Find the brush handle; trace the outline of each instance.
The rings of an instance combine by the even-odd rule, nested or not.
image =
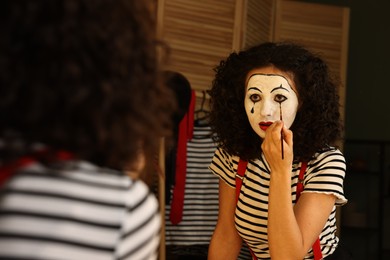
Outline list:
[[[283,160],[284,158],[284,150],[283,139],[284,141],[283,128],[281,131],[281,154]],[[280,106],[280,121],[282,121],[282,115],[281,102],[279,102]]]

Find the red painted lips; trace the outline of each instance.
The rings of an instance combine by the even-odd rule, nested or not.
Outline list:
[[[263,131],[266,131],[269,126],[272,125],[273,122],[261,122],[260,121],[259,126]]]

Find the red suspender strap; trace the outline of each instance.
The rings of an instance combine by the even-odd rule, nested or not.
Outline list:
[[[243,179],[245,175],[246,167],[248,163],[248,161],[240,159],[238,165],[236,177],[236,202],[238,202],[238,200],[242,184]],[[249,249],[253,260],[256,260],[257,258],[254,253],[248,245],[248,249]]]
[[[301,164],[301,168],[299,173],[297,186],[296,191],[296,202],[299,199],[300,195],[303,190],[303,184],[305,172],[307,167],[307,163],[306,162],[302,162]]]
[[[236,176],[236,202],[238,202],[238,200],[242,184],[244,176],[245,176],[246,167],[248,163],[248,161],[240,159],[238,163],[237,171]],[[248,245],[248,249],[249,249],[252,256],[252,259],[257,259],[257,258]]]
[[[312,247],[314,255],[314,259],[317,260],[323,259],[322,258],[322,253],[320,245],[320,241],[318,237],[317,239],[314,243]]]
[[[26,166],[34,162],[34,159],[33,159],[29,157],[23,157],[19,159],[13,162],[12,162],[0,167],[0,187],[10,178],[15,171],[24,166]]]
[[[44,149],[31,154],[33,155],[24,156],[14,161],[6,163],[5,165],[0,166],[0,187],[12,176],[14,172],[21,168],[25,167],[37,161],[41,160],[46,162],[59,161],[64,161],[69,160],[73,158],[73,154],[63,150],[54,151],[50,151],[46,149]]]
[[[173,225],[177,225],[182,221],[184,204],[185,190],[186,177],[187,169],[187,144],[188,140],[192,139],[193,135],[193,126],[194,120],[193,118],[196,98],[194,89],[191,92],[191,98],[187,113],[183,117],[179,124],[179,128],[176,158],[175,184],[173,188],[171,206],[170,216],[170,220]]]
[[[236,201],[237,203],[240,192],[242,184],[243,179],[245,175],[246,167],[248,162],[244,160],[240,159],[238,165],[236,177]]]
[[[296,200],[297,202],[303,190],[303,187],[304,177],[307,166],[307,162],[302,162],[301,165],[300,173],[299,173],[297,186],[296,193]],[[322,254],[320,246],[320,242],[319,238],[317,238],[312,247],[314,255],[314,259],[317,260],[323,259],[322,258]]]

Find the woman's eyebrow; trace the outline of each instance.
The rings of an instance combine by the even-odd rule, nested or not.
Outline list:
[[[287,91],[288,93],[289,91],[289,90],[283,87],[281,83],[280,86],[275,88],[271,90],[271,93],[279,89],[282,89]]]
[[[252,90],[256,90],[260,92],[261,94],[262,92],[259,88],[255,87],[251,87],[247,89],[249,90],[247,91]]]

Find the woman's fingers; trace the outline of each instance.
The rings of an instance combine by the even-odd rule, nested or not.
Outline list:
[[[293,146],[293,135],[291,130],[287,129],[284,125],[282,121],[276,121],[266,130],[266,135],[263,141],[262,145],[262,149],[265,154],[267,158],[273,157],[282,158],[282,152],[283,154],[283,159],[287,157],[288,161],[292,160]],[[283,141],[283,146],[282,144]]]

